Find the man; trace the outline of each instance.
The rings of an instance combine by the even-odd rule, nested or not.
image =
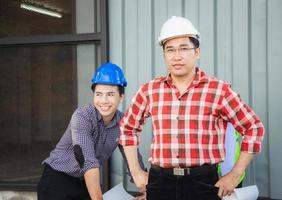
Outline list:
[[[162,27],[158,43],[163,47],[164,60],[168,69],[168,75],[156,78],[140,87],[120,124],[121,131],[120,142],[124,147],[134,181],[141,192],[147,193],[147,200],[170,200],[174,199],[181,200],[208,200],[219,199],[224,196],[230,194],[239,183],[242,174],[256,153],[260,152],[264,131],[263,125],[252,109],[248,107],[232,89],[229,84],[208,76],[199,68],[195,66],[197,61],[200,57],[200,35],[191,22],[183,17],[171,17]],[[225,153],[224,143],[226,128],[229,121],[243,136],[240,156],[232,171],[218,180],[217,164],[223,161]],[[152,165],[148,174],[140,169],[136,157],[136,150],[139,143],[138,134],[147,117],[151,117],[153,125],[153,137],[151,145],[149,161]]]
[[[117,65],[110,63],[106,63],[99,67],[91,80],[92,84],[91,88],[94,94],[93,102],[76,109],[64,134],[54,150],[52,151],[47,159],[43,161],[44,167],[43,174],[38,186],[38,200],[54,200],[75,199],[80,200],[84,199],[101,200],[102,196],[100,185],[100,174],[99,169],[105,160],[109,158],[118,145],[118,139],[120,135],[119,122],[123,115],[117,108],[124,98],[124,88],[127,84],[126,80],[122,71]]]

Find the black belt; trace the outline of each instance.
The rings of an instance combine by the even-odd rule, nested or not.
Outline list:
[[[204,165],[196,167],[186,168],[179,168],[181,167],[173,168],[163,168],[159,166],[155,165],[151,165],[151,168],[157,171],[161,171],[167,174],[178,176],[184,176],[196,174],[203,174],[211,171],[212,170],[216,170],[216,164],[204,164]]]

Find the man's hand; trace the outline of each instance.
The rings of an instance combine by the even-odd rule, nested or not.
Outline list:
[[[240,179],[247,167],[253,158],[254,156],[255,155],[247,152],[241,152],[239,158],[237,162],[231,171],[232,172],[230,172],[221,178],[219,180],[215,185],[216,187],[220,187],[219,188],[218,196],[222,198],[223,196],[230,195],[234,190],[236,186],[240,183]]]
[[[126,158],[128,162],[130,172],[133,178],[135,184],[141,193],[145,193],[146,191],[146,186],[148,182],[148,173],[141,169],[139,162],[137,158],[137,146],[133,146],[124,146],[124,152],[126,156]]]
[[[231,194],[240,182],[241,175],[236,173],[232,171],[231,172],[220,178],[218,182],[214,185],[219,188],[218,195],[221,199],[224,196],[228,195],[232,195]]]
[[[148,182],[148,173],[140,169],[141,170],[138,170],[134,171],[136,170],[131,171],[133,178],[134,182],[136,186],[139,190],[139,192],[144,193],[146,192],[146,186]]]

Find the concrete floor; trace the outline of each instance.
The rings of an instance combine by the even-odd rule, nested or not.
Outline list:
[[[20,192],[16,191],[18,192],[10,191],[0,191],[0,200],[37,200],[37,197],[36,192]]]

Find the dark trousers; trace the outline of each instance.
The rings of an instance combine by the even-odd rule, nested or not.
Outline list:
[[[61,172],[57,171],[53,169],[48,165],[45,165],[42,176],[39,183],[37,187],[37,194],[38,200],[89,200],[90,198],[88,191],[86,187],[85,181],[78,178],[73,177]]]
[[[218,175],[216,165],[210,165],[203,170],[199,170],[194,173],[191,172],[191,174],[183,176],[177,176],[172,174],[171,171],[161,168],[153,166],[150,168],[149,177],[147,188],[147,200],[221,200],[217,195],[218,191],[218,188],[214,186],[218,179]]]

